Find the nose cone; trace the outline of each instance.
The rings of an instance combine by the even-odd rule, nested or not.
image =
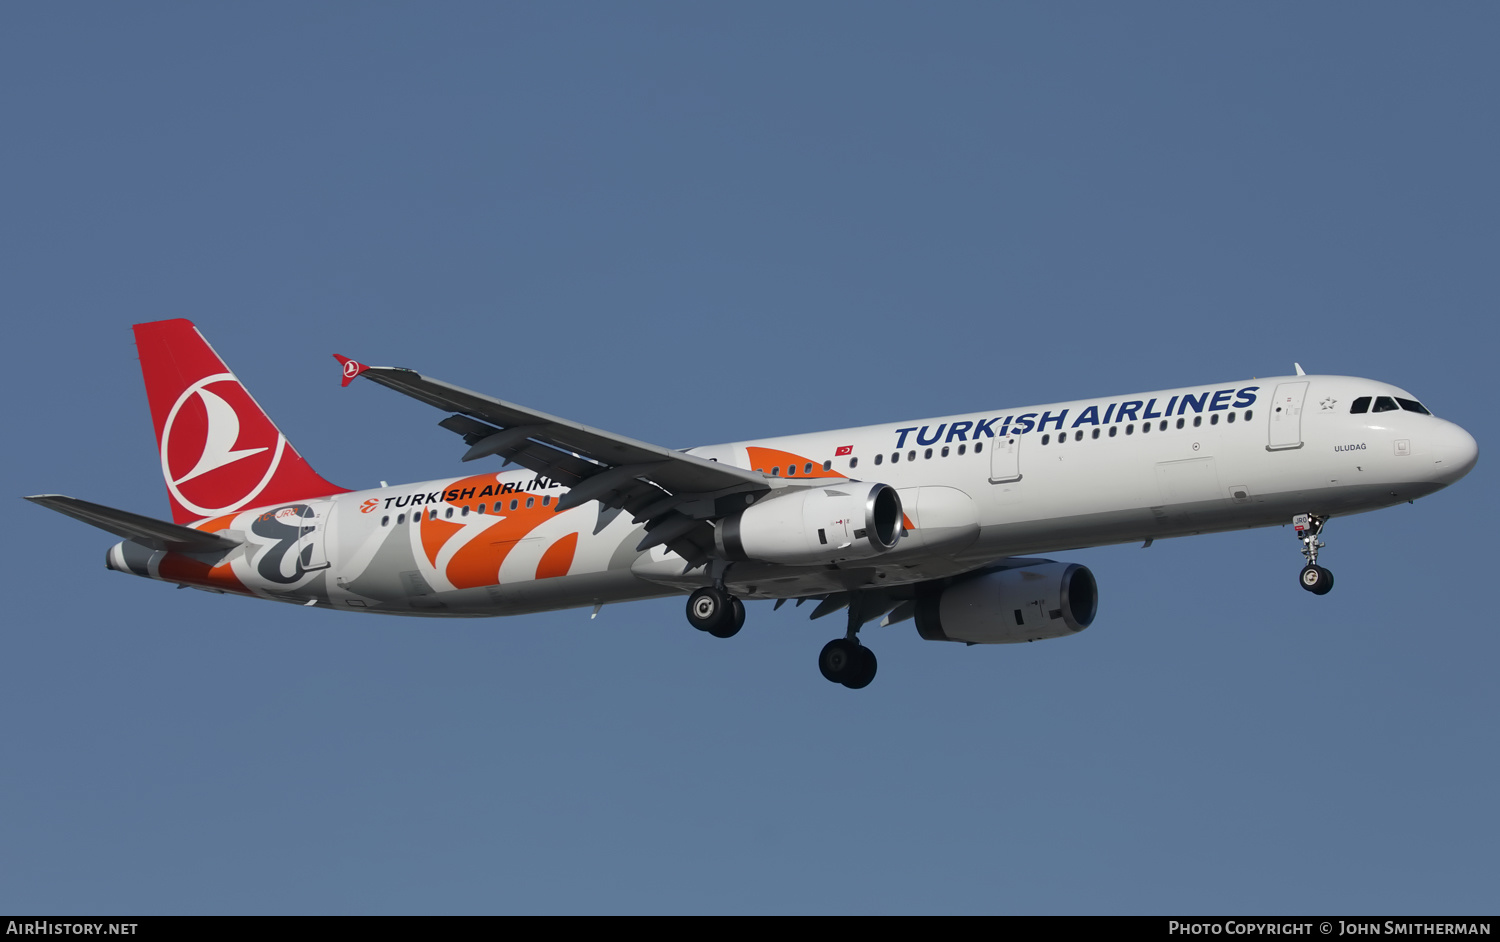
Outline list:
[[[1455,482],[1465,476],[1477,464],[1478,452],[1477,441],[1465,430],[1456,424],[1445,421],[1440,429],[1432,452],[1438,481],[1446,485]]]

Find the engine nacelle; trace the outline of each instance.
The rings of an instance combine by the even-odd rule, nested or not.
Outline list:
[[[1035,564],[975,575],[918,598],[915,614],[917,630],[924,639],[984,644],[1024,642],[1064,636],[1081,631],[1092,623],[1097,612],[1097,585],[1091,573],[1085,566],[1039,560]]]
[[[716,529],[717,548],[730,560],[753,560],[785,564],[815,564],[873,557],[894,548],[902,533],[902,504],[896,491],[886,484],[852,483],[790,488],[774,494],[721,521]]]

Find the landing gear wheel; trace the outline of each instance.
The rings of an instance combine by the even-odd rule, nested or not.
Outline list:
[[[1295,515],[1292,521],[1297,538],[1302,544],[1301,552],[1307,562],[1299,575],[1299,581],[1303,589],[1318,595],[1327,594],[1333,587],[1333,576],[1330,571],[1318,565],[1319,551],[1327,545],[1318,538],[1329,518],[1325,516],[1311,513]]]
[[[820,671],[828,681],[841,684],[851,689],[860,689],[868,685],[874,678],[877,667],[876,659],[872,651],[851,640],[840,638],[829,642],[820,653],[818,662]]]
[[[877,660],[872,650],[861,645],[857,650],[859,656],[851,676],[843,680],[841,684],[850,689],[861,689],[869,685],[874,679],[877,669]]]
[[[1325,595],[1333,588],[1334,580],[1333,574],[1328,570],[1322,567],[1314,565],[1308,565],[1302,569],[1299,578],[1301,586],[1306,590],[1318,595]]]
[[[690,595],[687,605],[687,615],[689,623],[699,630],[708,632],[716,637],[727,638],[737,633],[744,621],[744,604],[716,587],[705,587],[695,591]]]
[[[840,638],[827,643],[819,654],[818,664],[821,674],[829,681],[835,683],[843,683],[846,677],[850,676],[851,670],[858,658],[859,646],[845,639]]]
[[[716,628],[710,628],[709,633],[718,638],[728,638],[737,634],[745,622],[746,612],[743,602],[739,598],[729,597],[730,607],[726,614],[729,616],[725,622]]]

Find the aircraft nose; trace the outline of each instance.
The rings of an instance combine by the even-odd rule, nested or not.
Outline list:
[[[1450,484],[1464,477],[1477,464],[1478,452],[1477,442],[1465,429],[1453,423],[1445,421],[1439,432],[1433,453],[1439,480],[1445,484]]]

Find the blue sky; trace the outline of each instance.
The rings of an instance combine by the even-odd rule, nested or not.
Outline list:
[[[0,282],[11,352],[3,477],[16,517],[4,558],[14,591],[0,644],[0,911],[97,913],[640,912],[1484,914],[1496,910],[1497,642],[1491,590],[1496,512],[1493,465],[1500,144],[1498,13],[1492,4],[259,4],[176,4],[13,4],[0,9]],[[1291,365],[1394,381],[1475,434],[1485,455],[1468,479],[1417,504],[1330,523],[1324,560],[1339,582],[1325,599],[1297,589],[1298,547],[1286,528],[1066,553],[1099,578],[1102,614],[1083,635],[1041,644],[971,648],[922,642],[909,625],[868,631],[881,676],[857,695],[821,680],[814,655],[840,627],[754,602],[745,631],[725,643],[690,630],[678,599],[464,624],[347,616],[190,592],[102,570],[108,536],[17,500],[50,491],[168,516],[128,325],[191,317],[323,476],[351,488],[453,474],[462,449],[433,411],[368,383],[341,390],[331,352],[402,366],[648,441],[677,446],[1290,372]]]

